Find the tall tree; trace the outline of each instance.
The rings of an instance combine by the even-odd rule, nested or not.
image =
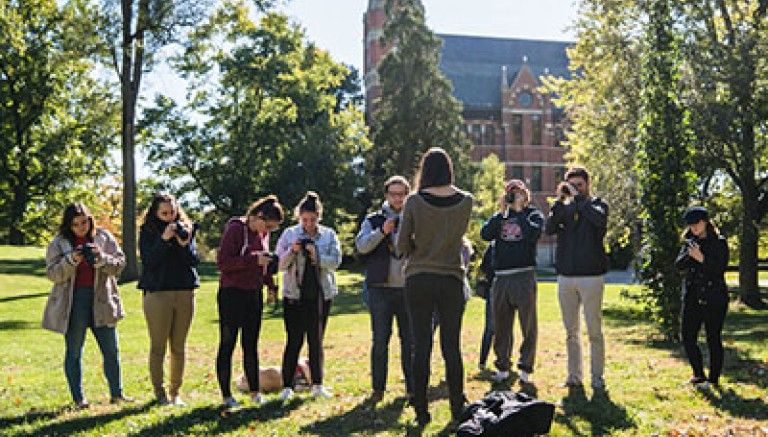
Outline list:
[[[547,77],[544,82],[544,88],[555,95],[555,103],[565,109],[570,127],[567,132],[568,160],[585,166],[590,171],[595,188],[611,207],[607,238],[607,243],[612,247],[622,247],[634,242],[634,249],[639,248],[637,226],[641,210],[635,163],[637,157],[642,81],[640,65],[646,42],[642,37],[642,13],[636,0],[581,0],[579,14],[573,26],[577,36],[575,44],[568,49],[569,65],[572,75],[570,79]]]
[[[122,280],[133,280],[138,278],[138,269],[136,231],[135,131],[137,105],[143,73],[153,67],[158,60],[162,48],[179,41],[185,30],[196,23],[205,14],[206,1],[172,0],[102,0],[102,13],[100,25],[105,48],[103,54],[119,77],[122,108],[121,135],[123,191],[122,224],[123,248],[126,255],[126,266],[122,274]]]
[[[679,93],[680,69],[680,58],[673,30],[672,14],[668,0],[653,0],[646,3],[648,20],[646,31],[647,49],[642,66],[643,76],[641,104],[642,117],[640,121],[639,154],[637,163],[645,223],[639,275],[648,288],[642,296],[648,303],[663,333],[676,340],[679,324],[681,276],[674,263],[679,248],[680,218],[693,192],[695,177],[693,173],[692,154],[692,141],[688,124],[689,115],[680,101]]]
[[[325,223],[338,223],[355,204],[354,191],[362,184],[360,171],[356,171],[355,158],[363,155],[369,147],[362,114],[355,102],[359,102],[359,85],[346,67],[333,61],[328,53],[307,42],[301,28],[290,24],[285,16],[270,12],[254,23],[246,2],[226,2],[211,18],[192,33],[183,53],[174,61],[175,68],[188,80],[191,99],[183,107],[163,96],[158,98],[154,107],[147,110],[144,125],[150,147],[150,160],[159,172],[174,181],[181,192],[198,193],[202,207],[214,209],[210,224],[220,230],[220,223],[231,215],[242,214],[250,202],[267,193],[277,193],[286,206],[294,205],[309,188],[317,191],[326,204]]]
[[[112,147],[115,130],[115,102],[104,85],[94,79],[94,65],[87,57],[96,45],[92,11],[80,1],[72,1],[60,4],[54,0],[32,0],[0,3],[0,135],[0,229],[7,229],[7,234],[0,237],[11,244],[40,243],[52,226],[50,217],[58,217],[62,204],[75,197],[84,200],[87,193],[79,189],[80,184],[103,173],[108,163],[108,150]]]
[[[768,213],[768,95],[768,65],[764,62],[768,57],[768,1],[730,0],[684,0],[677,11],[683,30],[687,36],[682,47],[688,71],[686,78],[686,102],[690,107],[697,138],[697,151],[712,167],[726,173],[739,190],[742,204],[739,243],[739,287],[741,300],[754,307],[766,307],[759,297],[757,262],[760,225]]]
[[[471,145],[462,129],[462,106],[460,100],[453,96],[450,81],[440,72],[439,59],[441,40],[426,26],[424,9],[419,0],[388,0],[388,20],[383,32],[382,44],[392,48],[378,66],[382,95],[381,99],[376,102],[371,122],[373,139],[375,147],[367,162],[372,192],[382,185],[385,178],[392,174],[412,176],[422,153],[432,146],[444,147],[452,157],[462,186],[469,187],[472,181],[471,167],[468,153]]]

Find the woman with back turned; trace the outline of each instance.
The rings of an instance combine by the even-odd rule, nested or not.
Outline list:
[[[465,272],[461,257],[462,239],[467,229],[473,202],[472,195],[455,187],[452,160],[442,148],[431,148],[423,156],[418,169],[416,180],[416,192],[408,197],[404,206],[400,232],[397,241],[398,252],[407,258],[405,270],[405,292],[407,309],[410,315],[415,347],[413,366],[414,390],[413,404],[418,425],[423,427],[432,419],[427,408],[426,395],[430,369],[429,364],[432,342],[432,316],[435,310],[440,321],[440,343],[445,364],[451,411],[454,420],[458,419],[466,400],[463,390],[463,367],[459,339],[465,302],[463,287]]]

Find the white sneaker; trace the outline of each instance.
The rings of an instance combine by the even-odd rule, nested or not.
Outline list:
[[[232,396],[225,398],[223,402],[224,407],[228,409],[233,409],[238,408],[241,406],[240,405]]]
[[[330,398],[333,396],[332,395],[324,386],[320,385],[312,385],[311,395],[316,398]]]
[[[696,388],[703,391],[706,391],[710,390],[711,386],[709,381],[704,381],[696,384]]]
[[[254,392],[256,393],[251,393],[251,402],[258,405],[262,405],[266,402],[265,398],[261,392]]]
[[[177,407],[186,407],[187,405],[179,395],[175,395],[174,397],[173,395],[170,401],[170,404]]]
[[[502,382],[508,379],[510,375],[509,371],[498,371],[493,375],[493,380],[496,382]]]
[[[285,401],[291,398],[294,394],[294,392],[292,388],[286,387],[281,392],[279,396],[280,401]]]

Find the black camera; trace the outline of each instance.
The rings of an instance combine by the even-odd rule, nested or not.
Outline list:
[[[95,263],[95,255],[93,251],[94,244],[89,243],[81,246],[80,251],[87,263],[92,267]]]
[[[179,238],[183,240],[187,240],[190,236],[190,232],[185,228],[180,220],[175,221],[176,229],[176,233]],[[199,227],[198,223],[192,222],[192,236],[196,232]]]
[[[693,238],[690,238],[685,240],[685,245],[690,248],[698,245],[697,240]]]
[[[313,239],[309,238],[302,238],[298,240],[302,250],[306,251],[307,245],[314,245],[315,243]]]
[[[511,192],[507,192],[504,197],[504,201],[509,204],[513,204],[514,203],[516,198],[516,194],[515,191],[509,191]]]
[[[273,275],[277,274],[279,266],[279,258],[277,254],[273,253],[269,253],[266,255],[270,257],[270,261],[267,267],[267,274],[269,275]]]

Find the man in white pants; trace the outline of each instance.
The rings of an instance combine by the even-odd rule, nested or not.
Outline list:
[[[591,370],[591,384],[594,389],[605,389],[604,372],[605,350],[602,328],[602,305],[604,286],[604,276],[609,266],[603,243],[607,227],[608,205],[599,198],[590,196],[589,174],[584,168],[575,167],[566,172],[565,179],[558,187],[558,199],[553,204],[544,232],[549,235],[557,235],[556,267],[558,275],[558,296],[563,321],[567,337],[568,375],[565,383],[570,387],[583,385],[579,313],[583,305],[590,346]]]

